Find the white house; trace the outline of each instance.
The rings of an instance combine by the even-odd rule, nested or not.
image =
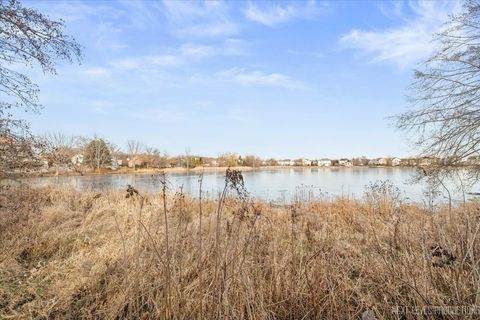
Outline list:
[[[422,166],[428,166],[434,164],[434,162],[435,162],[433,158],[428,157],[424,157],[419,161],[419,165]]]
[[[353,164],[351,160],[343,158],[344,159],[340,159],[339,161],[339,165],[342,166],[352,166]]]
[[[317,163],[318,166],[330,166],[332,165],[332,161],[331,160],[326,158],[323,158],[317,161]]]
[[[391,161],[392,166],[399,166],[401,163],[402,162],[401,159],[395,157],[395,159],[394,157]]]
[[[294,164],[295,164],[293,160],[288,159],[278,160],[278,165],[283,166],[294,166]]]
[[[113,168],[117,168],[123,165],[123,161],[120,159],[114,158],[112,159],[112,163],[111,167]]]
[[[311,166],[312,164],[312,160],[306,159],[302,159],[302,165],[305,166]]]
[[[83,162],[84,158],[83,154],[77,154],[73,156],[72,156],[71,160],[72,164],[77,165],[81,165]]]
[[[386,166],[388,162],[389,161],[385,158],[378,158],[376,162],[377,162],[377,165]]]

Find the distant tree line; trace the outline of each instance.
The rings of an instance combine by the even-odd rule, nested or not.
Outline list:
[[[83,174],[87,171],[121,170],[123,168],[128,168],[133,170],[144,169],[159,169],[177,167],[189,169],[197,167],[244,167],[257,168],[269,166],[291,166],[304,167],[327,166],[406,166],[411,167],[440,165],[447,160],[433,157],[409,158],[388,157],[371,159],[364,157],[333,159],[315,159],[311,160],[303,158],[282,160],[272,158],[266,159],[253,155],[242,155],[230,152],[221,154],[216,157],[209,157],[191,154],[187,147],[185,154],[181,155],[171,156],[166,152],[162,152],[158,149],[144,144],[137,140],[127,140],[123,149],[104,138],[96,136],[91,137],[69,136],[62,133],[50,133],[36,138],[43,147],[35,151],[36,155],[32,157],[32,165],[28,166],[28,171],[23,168],[13,169],[18,172],[35,171],[56,173],[63,172],[78,172]],[[480,157],[471,156],[463,160],[463,165],[468,166],[474,165],[480,162]]]

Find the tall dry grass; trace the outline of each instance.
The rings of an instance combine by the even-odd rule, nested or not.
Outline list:
[[[480,279],[478,234],[480,229],[480,202],[470,202],[451,208],[438,208],[434,214],[422,207],[404,203],[388,188],[372,187],[362,201],[344,200],[297,202],[290,206],[278,206],[251,200],[243,187],[241,175],[231,171],[219,200],[193,199],[179,192],[168,193],[165,177],[161,177],[159,194],[140,194],[132,187],[126,192],[79,192],[67,189],[17,187],[2,191],[0,199],[0,318],[52,319],[363,319],[473,319],[479,316],[444,308],[432,310],[432,306],[480,306]]]

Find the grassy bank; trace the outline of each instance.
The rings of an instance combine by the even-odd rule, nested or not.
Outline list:
[[[478,236],[480,225],[480,203],[472,202],[451,209],[440,207],[433,213],[418,206],[403,203],[387,189],[370,189],[363,201],[336,200],[300,203],[285,207],[250,201],[241,184],[241,176],[230,175],[223,198],[218,201],[194,200],[180,193],[138,194],[133,190],[129,192],[81,193],[68,189],[35,189],[20,187],[2,191],[0,198],[0,318],[73,319],[206,319],[213,318],[236,319],[354,319],[415,319],[423,317],[415,307],[480,305],[480,277]],[[427,308],[424,319],[472,319],[479,316],[453,313],[440,316]],[[395,306],[412,308],[407,310]]]

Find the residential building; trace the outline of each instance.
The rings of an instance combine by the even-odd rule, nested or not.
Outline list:
[[[306,159],[302,159],[302,165],[305,166],[311,166],[312,164],[312,160]]]
[[[317,164],[319,166],[331,166],[332,164],[332,160],[325,158],[323,158],[319,160],[318,159]]]
[[[132,158],[127,158],[129,168],[138,167],[144,166],[147,162],[147,161],[146,157],[142,156],[135,156]]]
[[[293,160],[289,159],[282,159],[284,160],[279,160],[278,163],[279,166],[294,166],[295,164],[295,162]]]
[[[402,164],[402,160],[398,158],[395,157],[395,159],[394,157],[391,161],[391,165],[394,166],[398,166]]]
[[[72,164],[77,166],[82,164],[84,159],[84,158],[83,154],[74,154],[76,155],[72,156],[71,160]]]
[[[382,166],[386,166],[388,163],[388,159],[384,158],[378,158],[377,161],[377,165]]]
[[[353,165],[352,161],[350,159],[342,158],[343,159],[339,159],[338,164],[341,166],[346,166],[348,167]]]

